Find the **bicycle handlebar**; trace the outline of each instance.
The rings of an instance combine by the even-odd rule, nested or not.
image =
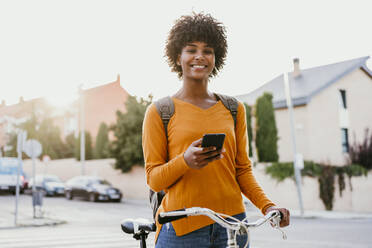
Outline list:
[[[283,239],[288,239],[285,233],[280,227],[280,222],[283,216],[280,211],[276,210],[271,211],[264,216],[265,217],[260,218],[254,222],[247,222],[246,219],[242,221],[228,215],[217,213],[210,209],[197,207],[193,207],[191,208],[181,209],[174,211],[167,212],[163,212],[159,213],[158,217],[158,221],[161,225],[172,221],[191,216],[205,215],[223,227],[227,229],[228,239],[228,247],[236,247],[236,233],[246,232],[248,237],[245,247],[249,244],[249,228],[261,226],[263,224],[268,221],[270,221],[273,228],[279,230],[282,234]],[[226,220],[231,219],[232,221]]]
[[[170,212],[167,212],[167,214],[163,216],[161,215],[164,213],[160,213],[158,217],[158,221],[160,224],[164,224],[170,222],[187,217],[188,215],[186,213],[186,209],[181,209]]]
[[[207,208],[193,207],[192,208],[180,209],[175,211],[165,212],[161,212],[158,217],[158,223],[162,224],[190,216],[204,215],[207,216],[222,226],[229,229],[235,230],[239,230],[241,225],[248,227],[257,227],[261,225],[269,220],[277,219],[277,223],[278,225],[282,217],[280,211],[277,210],[271,211],[263,217],[254,222],[232,222],[227,220],[222,217],[222,215],[217,213]],[[224,215],[223,215],[223,216],[228,217]]]

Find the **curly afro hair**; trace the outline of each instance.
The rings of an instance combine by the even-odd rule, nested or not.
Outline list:
[[[210,15],[201,13],[198,14],[194,13],[193,15],[180,17],[170,31],[166,44],[165,53],[168,63],[171,68],[171,70],[177,73],[179,78],[182,78],[182,70],[181,66],[177,65],[177,60],[182,50],[188,43],[197,41],[204,42],[214,49],[215,59],[215,66],[211,73],[210,77],[216,76],[217,74],[222,68],[225,63],[227,52],[226,30],[224,26]]]

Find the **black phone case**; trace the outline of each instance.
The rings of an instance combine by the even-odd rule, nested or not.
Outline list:
[[[218,149],[221,149],[223,145],[225,137],[225,134],[221,133],[217,133],[215,134],[206,134],[203,136],[202,143],[201,147],[209,147],[214,146]]]

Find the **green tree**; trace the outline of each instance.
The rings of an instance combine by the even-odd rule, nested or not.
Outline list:
[[[92,138],[89,132],[87,131],[85,131],[85,160],[89,160],[93,159],[93,153],[92,142]],[[80,160],[80,148],[81,132],[76,140],[75,147],[75,158],[78,160]]]
[[[260,162],[277,162],[279,157],[277,151],[277,144],[278,138],[275,118],[273,105],[272,100],[273,96],[269,93],[265,92],[262,96],[257,99],[256,104],[256,143],[258,158]]]
[[[246,111],[246,118],[247,128],[248,138],[249,152],[249,156],[252,157],[252,131],[251,116],[252,108],[246,103],[244,103],[244,104]]]
[[[77,143],[74,133],[72,133],[67,136],[66,136],[65,140],[66,146],[66,152],[64,157],[67,158],[71,158],[75,157],[76,142]]]
[[[66,149],[67,149],[61,138],[60,131],[58,127],[54,125],[52,119],[45,117],[37,117],[33,113],[30,118],[16,127],[23,130],[27,132],[27,139],[34,139],[38,140],[41,144],[43,149],[41,156],[45,155],[49,155],[52,159],[56,159],[65,157]],[[17,156],[16,148],[17,146],[17,135],[14,131],[14,133],[10,134],[8,145],[12,146],[12,150],[7,152],[5,156]],[[23,158],[27,158],[26,157],[23,153]],[[37,119],[42,119],[41,122]]]
[[[133,96],[129,96],[126,102],[126,108],[127,112],[123,113],[117,110],[117,123],[111,128],[114,132],[115,139],[112,144],[111,149],[111,154],[116,160],[115,164],[115,168],[119,169],[125,172],[129,171],[134,164],[143,165],[142,135],[142,125],[146,109],[152,101],[152,96],[150,95],[148,99],[139,98],[141,99],[137,100],[137,98]]]
[[[37,131],[36,138],[42,144],[43,150],[42,155],[40,156],[47,155],[52,159],[55,159],[64,158],[66,153],[67,148],[65,144],[63,142],[61,138],[60,130],[57,126],[53,125],[53,120],[49,118],[45,118],[47,119],[42,120]]]
[[[4,152],[4,156],[9,157],[17,157],[17,134],[14,132],[13,132],[9,134],[9,140],[7,144],[7,146],[11,146],[12,147],[11,150],[6,151]]]
[[[103,122],[102,122],[99,128],[98,134],[97,134],[95,147],[94,152],[94,157],[99,159],[102,158],[108,158],[109,156],[109,150],[108,126]]]

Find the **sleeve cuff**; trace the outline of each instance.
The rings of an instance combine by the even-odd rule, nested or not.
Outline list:
[[[270,207],[277,206],[273,203],[268,203],[270,204],[266,204],[261,210],[262,214],[266,215],[265,214],[266,210]]]

